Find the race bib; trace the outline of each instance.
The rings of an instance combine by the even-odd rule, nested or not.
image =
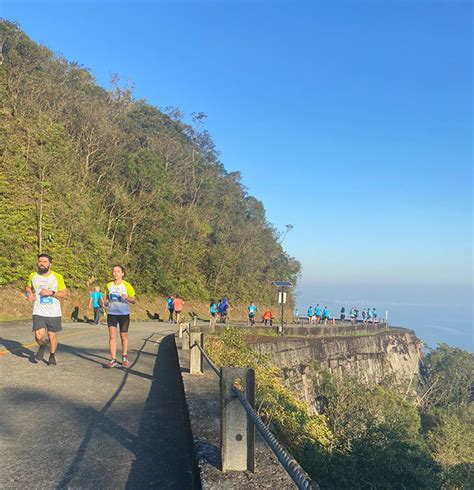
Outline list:
[[[53,304],[53,298],[50,296],[40,296],[40,304]]]
[[[122,297],[118,294],[110,294],[109,299],[111,301],[121,302],[122,301]]]

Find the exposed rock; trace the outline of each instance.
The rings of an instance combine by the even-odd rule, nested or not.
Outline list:
[[[276,366],[281,369],[286,384],[311,406],[314,406],[315,395],[313,385],[321,370],[327,370],[332,374],[338,376],[349,376],[365,383],[377,383],[388,377],[396,384],[407,384],[418,375],[420,352],[420,344],[414,331],[405,329],[393,329],[364,336],[305,337],[255,338],[250,341],[254,350],[260,354],[271,356]]]

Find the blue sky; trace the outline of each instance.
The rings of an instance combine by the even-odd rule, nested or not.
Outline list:
[[[241,2],[29,2],[0,0],[0,16],[17,22],[35,40],[90,69],[100,85],[107,85],[111,73],[118,73],[124,83],[134,82],[136,95],[159,107],[178,106],[187,114],[200,111],[207,113],[207,126],[219,150],[222,162],[229,171],[239,170],[250,193],[263,201],[269,220],[281,231],[289,222],[295,227],[282,242],[288,252],[303,263],[303,285],[314,283],[417,284],[472,284],[472,7],[470,2],[411,1]]]

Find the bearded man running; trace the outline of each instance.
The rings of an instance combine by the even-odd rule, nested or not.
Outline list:
[[[48,334],[50,353],[48,365],[57,365],[55,355],[57,348],[57,332],[62,331],[61,320],[61,307],[59,299],[63,299],[67,296],[67,292],[63,276],[51,270],[52,257],[44,253],[38,254],[38,264],[37,271],[30,274],[26,288],[25,288],[27,299],[33,303],[33,330],[35,334],[35,339],[39,346],[39,348],[35,356],[36,361],[41,361],[44,356],[47,344],[46,332]]]

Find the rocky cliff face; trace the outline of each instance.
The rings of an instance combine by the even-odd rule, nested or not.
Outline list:
[[[313,407],[314,401],[313,382],[320,369],[327,369],[332,375],[354,377],[364,383],[376,383],[389,376],[396,384],[415,383],[418,372],[418,365],[420,354],[420,346],[414,331],[403,329],[391,329],[387,331],[365,336],[339,336],[318,338],[314,337],[282,338],[260,337],[250,343],[257,353],[271,356],[276,364],[282,371],[286,384],[294,390],[301,398]]]

